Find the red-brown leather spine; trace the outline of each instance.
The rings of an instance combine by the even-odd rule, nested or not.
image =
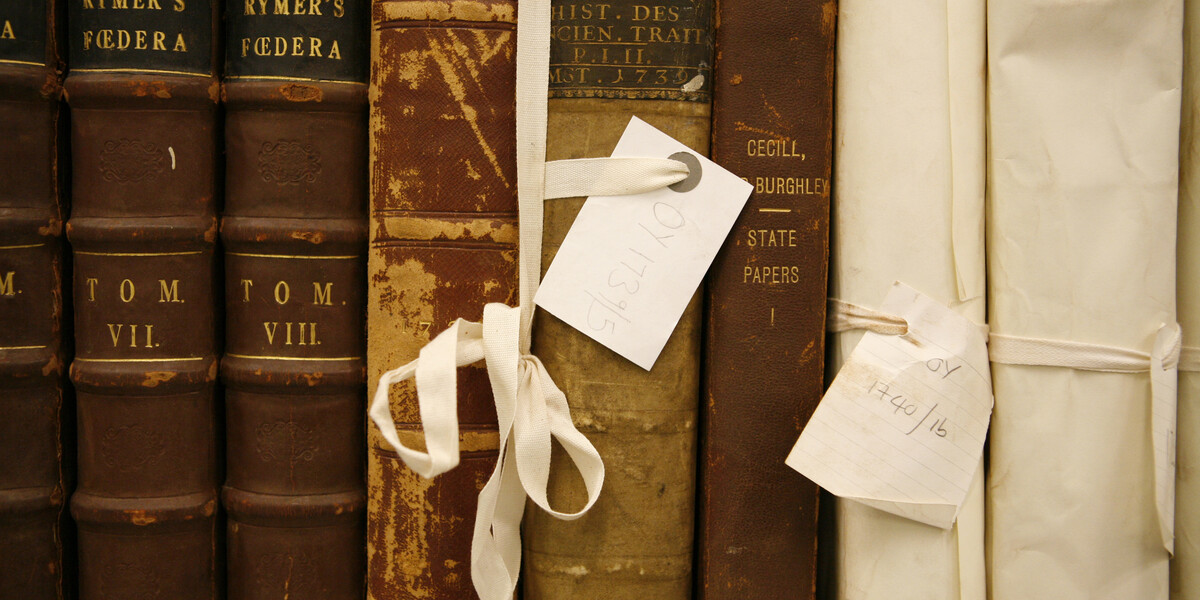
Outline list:
[[[71,526],[64,507],[70,488],[72,422],[69,388],[65,387],[69,340],[64,340],[63,298],[64,250],[62,233],[66,207],[59,161],[66,144],[60,144],[63,63],[58,35],[62,19],[61,4],[55,1],[3,0],[0,7],[0,91],[0,183],[0,457],[0,589],[0,598],[53,599],[73,597],[73,584],[66,570],[72,565]]]
[[[814,597],[819,487],[785,466],[784,460],[822,395],[829,222],[834,27],[837,9],[834,0],[767,0],[752,3],[718,0],[712,144],[712,159],[754,185],[755,190],[712,267],[707,280],[705,355],[705,398],[700,437],[697,573],[697,597],[707,600],[758,598],[810,598]]]
[[[226,481],[221,496],[227,516],[227,574],[229,599],[360,600],[365,591],[365,429],[364,425],[367,153],[366,0],[346,0],[339,8],[329,1],[307,14],[275,14],[271,5],[230,3],[226,19],[227,46],[225,82],[226,202],[221,231],[225,264],[226,347],[221,366],[226,402]],[[288,40],[285,56],[275,55],[275,39]]]
[[[417,358],[420,348],[457,318],[479,321],[486,302],[516,303],[516,286],[515,43],[516,2],[512,0],[456,1],[445,2],[379,1],[373,3],[371,64],[371,202],[368,319],[368,387],[373,391],[381,373]],[[464,600],[476,597],[471,580],[470,550],[478,493],[496,465],[498,443],[497,420],[487,375],[479,365],[460,369],[458,382],[461,462],[454,470],[428,481],[407,468],[373,425],[369,425],[368,501],[368,597],[377,600],[425,599]],[[391,409],[403,441],[422,448],[417,398],[411,381],[392,387]]]
[[[73,207],[67,230],[74,258],[75,359],[69,371],[77,392],[79,481],[70,506],[79,528],[80,595],[87,599],[133,598],[212,599],[224,595],[218,538],[218,468],[214,397],[219,339],[214,287],[218,157],[216,48],[219,3],[198,0],[129,3],[124,9],[105,3],[68,0],[68,42],[73,69],[64,84],[72,112],[71,135]]]

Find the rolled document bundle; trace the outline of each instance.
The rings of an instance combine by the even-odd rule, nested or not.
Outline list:
[[[1194,353],[1185,349],[1200,346],[1200,131],[1197,120],[1200,116],[1200,0],[1185,0],[1183,96],[1180,159],[1179,220],[1177,286],[1178,318],[1183,330],[1184,356]],[[1194,361],[1181,360],[1179,373],[1177,475],[1176,483],[1175,554],[1171,567],[1171,600],[1200,600],[1200,374]]]
[[[1162,599],[1168,596],[1168,514],[1160,522],[1156,478],[1170,461],[1155,460],[1152,421],[1151,375],[1147,372],[1100,372],[1050,366],[999,364],[997,340],[1012,337],[1098,344],[1149,355],[1156,347],[1156,334],[1175,322],[1175,246],[1181,56],[1182,0],[1003,0],[988,3],[990,165],[988,231],[988,278],[995,404],[991,434],[988,504],[990,590],[993,600],[1058,599]]]
[[[837,115],[831,296],[866,307],[878,307],[894,280],[903,281],[980,324],[985,318],[983,237],[984,185],[984,1],[948,2],[941,0],[842,0],[839,10],[837,60]],[[955,527],[946,531],[845,500],[837,501],[836,597],[851,600],[981,600],[985,597],[984,556],[983,474],[981,467]],[[829,364],[833,375],[861,338],[861,330],[837,334]]]

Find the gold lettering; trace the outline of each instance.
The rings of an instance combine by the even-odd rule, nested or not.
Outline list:
[[[160,279],[160,296],[159,303],[184,303],[179,297],[178,288],[178,280],[172,280],[169,286],[166,280]]]
[[[244,15],[255,15],[254,0],[245,0],[244,9]]]
[[[0,278],[0,295],[7,296],[14,296],[17,292],[13,282],[15,271],[9,271]]]
[[[83,9],[93,9],[95,8],[93,0],[83,0]],[[101,8],[103,8],[103,0],[101,0]]]
[[[277,304],[282,305],[286,304],[290,298],[290,288],[286,282],[287,281],[279,281],[274,289],[274,296]]]
[[[114,348],[117,346],[119,338],[120,333],[123,328],[123,324],[113,324],[109,323],[111,324],[107,324],[113,343]],[[114,325],[116,327],[114,330]]]
[[[273,343],[275,332],[279,323],[277,322],[264,322],[263,325],[266,331],[269,345]]]
[[[286,327],[286,336],[285,345],[292,345],[292,327],[293,323],[290,322],[285,323]]]
[[[243,38],[241,41],[241,56],[246,57],[248,53],[250,46],[250,38]]]
[[[250,289],[253,284],[252,280],[248,279],[242,279],[240,282],[244,289],[244,302],[250,302]]]
[[[274,14],[279,15],[289,15],[289,4],[288,0],[275,0],[275,5]]]
[[[143,30],[139,30],[135,32],[135,49],[142,50],[147,49],[146,40],[146,32]]]
[[[292,56],[304,56],[304,38],[299,36],[292,37]]]
[[[183,12],[186,8],[185,4],[185,0],[174,0],[174,12]]]
[[[293,11],[293,15],[304,15],[306,11],[305,10],[305,0],[295,0],[295,3]]]
[[[146,327],[146,342],[144,347],[148,348],[152,348],[154,345],[152,341],[152,335],[153,325],[147,324]]]
[[[332,43],[331,48],[329,54],[329,58],[332,59],[341,60],[340,50],[339,49],[338,43],[335,39]]]
[[[174,47],[172,51],[179,52],[187,52],[187,48],[185,43],[184,38],[182,33],[177,35],[177,39]]]
[[[310,338],[309,345],[320,345],[320,342],[317,338],[317,323],[313,322],[309,324]]]
[[[9,20],[5,20],[4,23],[3,28],[0,32],[0,39],[15,39],[14,30]]]
[[[128,0],[113,0],[113,4],[112,8],[117,9],[128,9]]]
[[[299,345],[303,346],[307,345],[305,337],[305,331],[307,323],[299,323]]]
[[[125,30],[117,30],[117,50],[124,50],[128,49],[130,44],[131,38],[129,32]]]
[[[323,305],[332,306],[332,282],[326,282],[323,288],[319,283],[315,282],[313,283],[314,291],[314,296],[313,305]]]
[[[153,50],[166,51],[165,42],[165,33],[160,31],[155,31],[153,35]]]
[[[94,303],[95,299],[95,286],[98,282],[98,279],[94,278],[88,278],[86,281],[89,288],[89,301]]]
[[[89,49],[93,39],[93,32],[89,30],[83,32],[83,48],[85,51]]]
[[[317,57],[322,57],[321,49],[322,43],[321,39],[315,38],[310,38],[310,56]]]
[[[342,18],[345,13],[344,4],[344,0],[334,0],[334,14],[335,18]]]
[[[320,0],[311,0],[309,10],[309,14],[317,16],[323,16],[320,9]]]
[[[120,299],[125,303],[129,303],[134,299],[136,291],[133,282],[129,279],[125,279],[121,282],[120,289]]]

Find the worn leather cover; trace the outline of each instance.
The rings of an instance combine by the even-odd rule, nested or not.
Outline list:
[[[43,599],[73,597],[73,584],[66,570],[73,562],[74,549],[68,544],[72,528],[66,517],[65,505],[70,486],[73,421],[68,389],[64,389],[69,340],[64,340],[63,298],[64,248],[61,238],[66,209],[59,161],[63,152],[61,108],[63,64],[58,36],[62,15],[60,3],[50,0],[5,0],[0,3],[0,137],[6,141],[0,148],[0,457],[0,594],[2,598]]]
[[[368,388],[374,390],[381,373],[417,358],[420,348],[459,317],[478,321],[487,302],[517,303],[515,116],[515,1],[490,0],[437,2],[377,1],[372,4],[370,137],[371,149],[371,192],[368,316]],[[428,481],[406,467],[373,424],[368,425],[368,597],[378,600],[411,599],[461,600],[475,597],[470,574],[470,548],[478,493],[494,468],[499,444],[496,415],[486,372],[479,365],[461,368],[457,385],[461,462],[454,470]],[[391,388],[392,416],[406,445],[423,447],[417,398],[411,381]]]
[[[526,511],[524,538],[524,592],[526,600],[589,599],[685,599],[691,597],[696,463],[696,429],[700,387],[701,299],[697,291],[651,371],[645,371],[542,310],[537,313],[533,329],[534,350],[569,401],[575,426],[593,443],[605,462],[606,477],[602,494],[589,513],[576,521],[559,521],[533,506]],[[620,2],[598,5],[577,1],[554,2],[547,160],[609,156],[631,117],[635,115],[706,156],[709,142],[712,63],[711,2],[663,1],[648,5]],[[586,489],[560,447],[555,447],[548,490],[550,502],[559,510],[579,510],[587,499]],[[547,201],[543,242],[543,271],[548,266],[585,199],[578,198]]]
[[[829,220],[832,118],[833,55],[836,3],[832,0],[745,2],[718,0],[712,143],[712,159],[754,185],[755,190],[708,274],[704,360],[704,408],[701,422],[697,535],[697,597],[707,599],[812,598],[814,593],[819,488],[782,462],[822,397]]]
[[[226,512],[228,596],[247,599],[359,600],[365,590],[365,427],[363,422],[365,373],[365,297],[367,162],[367,0],[305,4],[303,11],[277,15],[274,5],[227,3],[225,82],[226,203],[221,228],[225,267],[226,345],[220,370],[226,398],[226,480],[221,499]],[[276,53],[277,40],[286,40],[286,52]]]
[[[73,204],[67,231],[74,257],[75,359],[69,370],[78,396],[78,488],[71,500],[71,511],[79,526],[80,596],[87,598],[215,598],[223,595],[218,542],[218,475],[214,399],[219,338],[214,291],[214,247],[217,236],[217,158],[215,45],[218,4],[196,0],[146,3],[144,8],[113,9],[112,3],[68,2],[68,42],[73,67],[65,85],[72,112],[71,137]]]

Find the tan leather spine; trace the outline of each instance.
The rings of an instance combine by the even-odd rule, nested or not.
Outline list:
[[[699,401],[701,302],[695,295],[652,370],[647,372],[541,310],[534,322],[534,350],[569,400],[575,425],[590,439],[605,461],[606,475],[602,495],[589,513],[575,522],[558,521],[531,505],[525,517],[524,590],[526,600],[586,599],[684,599],[691,598],[697,414]],[[707,154],[710,128],[711,4],[661,1],[655,7],[613,2],[606,11],[580,2],[554,2],[547,160],[609,156],[631,117],[637,116],[699,152]],[[558,510],[578,510],[588,497],[579,476],[556,445],[549,487],[549,500]],[[550,200],[546,205],[542,271],[548,266],[585,199]],[[640,70],[644,79],[674,81],[656,88],[636,83]],[[702,84],[694,93],[683,89],[689,80]],[[649,27],[658,28],[656,41],[649,42]],[[622,42],[614,48],[591,42],[596,41]],[[666,21],[652,23],[656,13]]]

